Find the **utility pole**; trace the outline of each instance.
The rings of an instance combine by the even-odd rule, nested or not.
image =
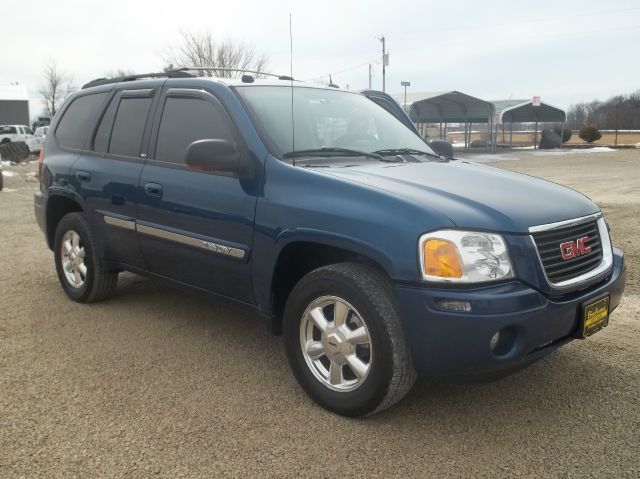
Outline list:
[[[368,84],[369,86],[369,90],[371,90],[372,86],[372,67],[370,63],[369,66],[369,74],[368,78],[369,80]]]
[[[385,83],[386,67],[388,64],[388,58],[385,47],[385,39],[384,34],[379,40],[381,41],[382,45],[382,91],[385,92],[385,87],[386,87]]]

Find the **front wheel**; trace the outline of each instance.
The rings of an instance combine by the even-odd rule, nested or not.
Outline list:
[[[322,407],[343,416],[358,416],[376,413],[389,407],[402,399],[412,386],[416,376],[399,318],[389,281],[374,269],[357,263],[342,263],[319,268],[303,277],[289,296],[284,315],[284,330],[287,353],[290,365],[298,381],[307,394]]]

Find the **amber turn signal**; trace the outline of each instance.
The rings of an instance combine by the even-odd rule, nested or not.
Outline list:
[[[430,276],[446,278],[462,278],[462,267],[457,248],[453,242],[446,240],[433,238],[424,242],[423,247],[424,269],[426,275]]]

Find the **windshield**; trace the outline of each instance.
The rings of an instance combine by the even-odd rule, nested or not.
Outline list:
[[[292,87],[284,86],[262,86],[238,87],[237,90],[248,106],[271,145],[279,156],[290,154],[295,147],[296,151],[338,148],[354,150],[370,153],[381,150],[413,149],[432,153],[431,149],[415,134],[386,110],[362,95],[350,92],[317,88],[293,87],[294,120],[295,142],[292,141],[291,109],[292,99]]]
[[[15,127],[11,126],[0,126],[0,134],[13,134],[17,133],[17,131]]]

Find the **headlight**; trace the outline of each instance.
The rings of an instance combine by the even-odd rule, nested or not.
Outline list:
[[[419,242],[419,252],[423,279],[428,281],[466,283],[484,282],[505,279],[513,277],[513,269],[504,239],[501,235],[488,233],[452,230],[442,230],[422,235]]]

